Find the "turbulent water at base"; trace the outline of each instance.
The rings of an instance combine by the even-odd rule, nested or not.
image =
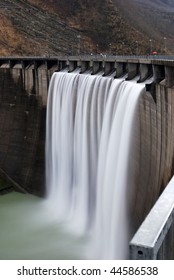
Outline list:
[[[83,259],[85,255],[83,255],[85,239],[78,237],[66,232],[60,224],[58,224],[54,217],[50,215],[50,213],[44,203],[43,199],[27,194],[23,194],[15,192],[0,196],[0,225],[1,223],[0,232],[0,260],[50,260]]]
[[[85,250],[86,258],[95,259],[124,259],[128,257],[128,243],[130,236],[128,224],[127,197],[127,191],[129,167],[129,160],[132,136],[132,131],[136,107],[139,96],[144,89],[144,85],[113,78],[114,77],[104,77],[100,75],[89,75],[74,73],[59,72],[53,74],[50,84],[48,97],[47,112],[46,154],[47,184],[47,205],[51,210],[58,222],[63,225],[66,230],[78,236],[89,236],[89,241]]]

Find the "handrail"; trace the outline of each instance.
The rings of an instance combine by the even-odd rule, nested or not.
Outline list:
[[[173,177],[157,201],[138,230],[131,241],[129,245],[130,253],[130,259],[136,260],[141,259],[147,260],[154,259],[163,258],[161,259],[166,259],[164,255],[159,256],[159,253],[162,247],[168,246],[171,248],[163,248],[163,251],[172,254],[174,258],[174,240],[173,236],[169,236],[169,233],[173,235],[174,213],[174,175]],[[167,252],[167,250],[170,250],[170,252]],[[170,239],[168,241],[165,239]]]
[[[87,60],[85,59],[92,60],[90,59],[110,60],[115,61],[121,59],[130,60],[128,59],[135,60],[142,60],[140,59],[147,60],[158,60],[173,61],[174,59],[174,55],[119,55],[99,54],[94,54],[90,53],[92,54],[85,54],[70,56],[66,55],[50,56],[45,55],[41,56],[0,56],[0,60],[11,60],[15,59],[28,60],[40,60],[45,59],[52,60],[56,59],[57,60]]]

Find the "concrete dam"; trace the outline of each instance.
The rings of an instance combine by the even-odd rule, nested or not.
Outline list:
[[[145,82],[145,90],[139,99],[135,122],[132,133],[133,137],[130,174],[133,185],[129,192],[130,202],[128,206],[130,215],[133,219],[133,224],[131,224],[132,232],[136,231],[152,207],[169,182],[174,172],[174,166],[173,164],[174,154],[174,63],[170,58],[144,57],[114,57],[97,55],[99,56],[72,57],[58,58],[43,58],[21,57],[13,58],[0,58],[0,132],[0,176],[9,182],[13,189],[43,197],[45,193],[45,140],[46,118],[48,87],[53,73],[61,71],[65,71],[69,73],[77,72],[82,74],[87,72],[91,75],[95,75],[99,74],[105,77],[112,76],[116,79],[124,78],[127,81],[133,81],[140,84]]]

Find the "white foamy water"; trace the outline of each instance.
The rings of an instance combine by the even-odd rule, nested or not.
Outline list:
[[[132,130],[136,107],[139,96],[144,89],[144,85],[128,82],[110,77],[106,77],[73,73],[58,72],[54,74],[51,80],[49,91],[47,109],[46,163],[47,169],[47,205],[57,220],[69,231],[80,236],[88,234],[90,238],[86,252],[87,257],[91,259],[95,258],[100,259],[127,259],[129,236],[127,205],[127,193],[129,164],[128,166],[132,137]]]

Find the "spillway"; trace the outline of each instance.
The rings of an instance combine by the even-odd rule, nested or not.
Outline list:
[[[36,58],[36,60],[24,58],[20,62],[18,58],[1,58],[0,93],[1,104],[0,117],[0,176],[2,180],[0,184],[0,220],[1,224],[0,237],[0,259],[9,258],[56,259],[85,258],[80,253],[85,252],[87,258],[117,258],[118,249],[121,245],[122,240],[131,239],[168,183],[174,172],[174,100],[173,77],[173,61],[142,57],[138,60],[130,57],[117,57],[104,60],[89,56],[86,62],[86,57],[65,59],[55,58]],[[144,87],[141,83],[146,82],[146,90],[141,94],[133,116],[129,146],[129,154],[125,171],[119,174],[126,173],[126,197],[121,194],[126,201],[126,209],[122,212],[117,206],[121,200],[115,198],[118,188],[115,181],[110,175],[114,169],[116,175],[116,163],[109,164],[110,154],[113,158],[119,154],[122,149],[116,150],[119,140],[115,135],[111,146],[110,139],[114,117],[117,106],[115,95],[112,91],[117,84],[119,90],[128,88],[127,84],[133,85],[132,98],[137,87]],[[50,107],[56,107],[55,100],[60,94],[60,83],[56,83],[58,91],[54,87],[57,77],[66,68],[63,72],[70,71],[62,79],[61,84],[62,90],[59,108],[57,123],[60,127],[57,131],[57,140],[52,139],[49,146],[53,154],[56,146],[59,156],[51,160],[47,173],[51,172],[52,167],[57,178],[53,184],[54,176],[51,177],[52,183],[47,175],[47,190],[46,207],[33,206],[39,202],[32,196],[17,193],[4,195],[4,189],[3,177],[10,179],[7,184],[8,190],[23,190],[36,196],[43,197],[45,190],[45,120],[47,105],[48,84],[55,70],[61,72],[55,74],[50,90],[54,90],[58,94],[51,94]],[[127,220],[122,226],[128,228],[123,233],[129,232],[128,237],[121,234],[121,220],[125,216]],[[78,242],[70,245],[72,240],[81,241],[87,248],[75,248]],[[49,120],[49,130],[50,138],[54,128],[55,116],[53,121]],[[126,152],[127,134],[121,142],[124,146]],[[60,254],[59,245],[65,247],[66,253]],[[116,225],[117,213],[120,229],[116,234]],[[70,117],[69,125],[62,120]],[[119,78],[125,75],[129,83]],[[43,227],[36,223],[39,219],[43,223]],[[127,249],[120,257],[126,258]],[[113,73],[117,78],[110,77],[108,73]],[[74,87],[74,93],[70,94],[72,86]],[[83,89],[81,81],[85,88],[82,93],[79,89]],[[68,237],[64,243],[62,236]],[[96,92],[87,94],[87,88],[90,88],[89,92]],[[39,218],[35,221],[36,211]],[[62,91],[66,84],[66,92]],[[49,117],[52,111],[48,109]],[[73,248],[70,253],[68,247]],[[120,203],[122,208],[125,203]],[[125,106],[125,112],[129,110]],[[100,74],[94,75],[101,70]]]
[[[48,208],[60,224],[68,231],[78,236],[88,236],[89,240],[86,250],[86,258],[95,259],[124,259],[128,258],[128,244],[131,234],[130,225],[132,221],[130,215],[128,206],[130,202],[129,190],[132,186],[133,182],[130,170],[131,164],[131,156],[133,144],[133,132],[136,110],[139,98],[144,90],[144,84],[140,84],[110,77],[104,77],[100,75],[94,75],[74,73],[59,72],[53,74],[50,84],[49,89],[47,108],[46,158],[46,172],[47,196],[46,203]]]

